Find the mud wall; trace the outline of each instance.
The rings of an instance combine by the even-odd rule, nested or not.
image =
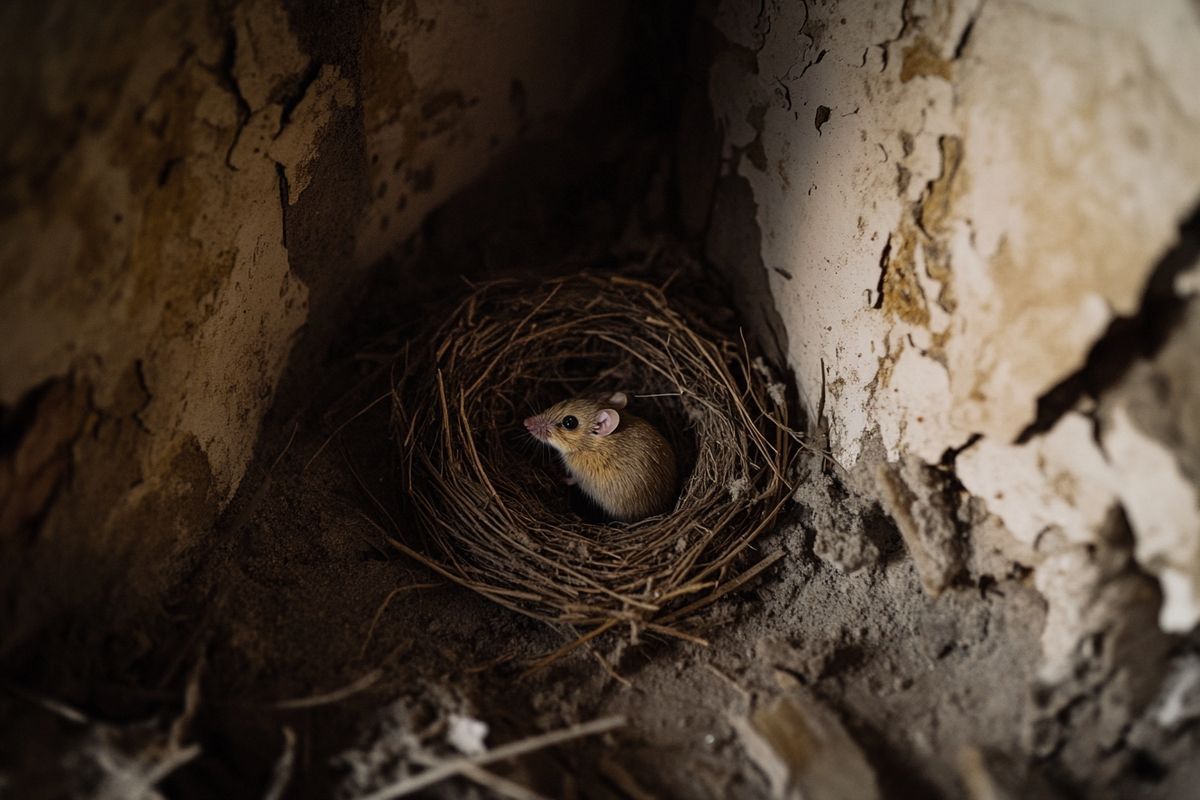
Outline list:
[[[1186,632],[1200,620],[1200,496],[1198,367],[1200,304],[1196,299],[1200,252],[1200,93],[1200,8],[1188,0],[1161,3],[880,0],[764,4],[723,0],[710,9],[712,61],[680,141],[703,129],[700,105],[710,103],[716,123],[705,172],[705,145],[682,146],[684,191],[712,198],[689,211],[693,230],[712,220],[708,252],[741,278],[744,304],[765,311],[815,421],[814,438],[825,441],[862,495],[878,500],[896,521],[930,595],[959,582],[1028,572],[1048,604],[1041,678],[1054,686],[1082,662],[1112,664],[1135,619],[1168,632]],[[1143,666],[1162,650],[1148,646],[1136,655]],[[821,543],[817,553],[844,552],[838,543]]]
[[[575,2],[540,4],[409,2],[320,3],[262,0],[208,4],[182,1],[167,3],[9,3],[0,12],[6,117],[0,128],[0,391],[4,434],[0,465],[0,586],[4,586],[0,653],[63,608],[122,595],[154,598],[186,572],[189,551],[200,544],[239,485],[289,355],[303,335],[314,349],[361,287],[365,270],[414,233],[430,210],[479,174],[513,143],[544,135],[610,75],[622,56],[622,8]]]

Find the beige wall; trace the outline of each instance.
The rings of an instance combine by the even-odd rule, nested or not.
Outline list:
[[[34,624],[63,601],[92,596],[115,568],[134,579],[121,583],[152,598],[180,571],[180,555],[197,544],[242,480],[259,428],[295,342],[357,291],[367,268],[413,234],[431,209],[475,177],[512,143],[544,133],[610,75],[621,55],[621,7],[572,1],[530,5],[490,2],[374,2],[364,12],[272,0],[244,0],[219,16],[206,3],[12,4],[0,12],[7,63],[12,65],[0,138],[0,396],[15,443],[0,466],[0,580],[10,618]],[[23,634],[7,625],[0,649]]]
[[[1099,405],[1085,398],[1018,445],[1018,437],[1037,420],[1038,398],[1082,368],[1089,352],[1119,315],[1146,321],[1141,299],[1158,261],[1180,242],[1179,226],[1200,201],[1200,8],[1188,0],[1153,3],[884,0],[766,4],[725,0],[711,13],[721,44],[708,76],[709,97],[725,137],[722,186],[746,185],[762,263],[749,265],[715,233],[715,255],[733,269],[754,270],[747,283],[765,282],[786,332],[786,352],[811,411],[823,385],[832,452],[845,466],[864,465],[874,444],[887,461],[875,491],[907,530],[910,549],[941,550],[936,521],[916,511],[922,496],[942,492],[954,479],[986,509],[1007,560],[1030,568],[1052,611],[1044,639],[1047,677],[1061,673],[1073,648],[1121,612],[1113,606],[1094,614],[1106,576],[1095,549],[1120,548],[1104,538],[1110,511],[1122,509],[1132,528],[1140,567],[1157,577],[1165,597],[1159,618],[1164,629],[1180,632],[1200,622],[1200,475],[1185,454],[1196,442],[1170,434],[1197,414],[1196,363],[1158,370],[1179,401],[1170,411],[1126,402],[1127,386],[1150,379],[1135,372],[1104,385]],[[954,569],[938,570],[953,554],[916,553],[927,586],[936,592],[950,582]],[[945,480],[912,483],[901,463],[953,461]],[[1195,294],[1194,271],[1164,303],[1178,310]],[[1165,331],[1183,348],[1200,346],[1193,324]],[[733,190],[718,191],[715,208],[732,203]],[[1180,259],[1196,258],[1185,241]],[[1160,274],[1181,269],[1176,257]]]

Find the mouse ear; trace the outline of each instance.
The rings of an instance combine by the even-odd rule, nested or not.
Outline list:
[[[599,436],[607,436],[616,430],[620,420],[619,413],[613,409],[604,409],[597,413],[595,423],[592,428],[592,433]]]

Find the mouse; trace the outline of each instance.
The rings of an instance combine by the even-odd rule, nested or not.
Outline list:
[[[560,402],[524,420],[525,429],[538,441],[554,449],[559,454],[568,474],[565,482],[576,486],[605,513],[618,521],[633,522],[671,510],[676,494],[677,469],[675,453],[666,438],[648,422],[624,409],[629,401],[624,392],[615,392],[594,398],[575,398]]]

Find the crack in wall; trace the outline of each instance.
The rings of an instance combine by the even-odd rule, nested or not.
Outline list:
[[[828,53],[828,49],[821,49],[815,59],[811,60],[806,63],[799,76],[797,76],[796,80],[802,79],[809,69],[821,63],[824,58]]]
[[[890,46],[898,42],[904,37],[916,20],[911,8],[911,0],[904,0],[900,10],[901,20],[900,28],[895,35],[874,45],[880,49],[882,57],[881,72],[887,69],[890,59]]]
[[[772,18],[767,12],[768,0],[760,0],[760,5],[756,17],[754,31],[761,43],[755,52],[760,51],[765,44],[773,23]]]
[[[893,238],[893,234],[889,233],[879,259],[879,264],[880,274],[876,289],[876,296],[872,308],[880,311],[883,307],[885,290],[885,284],[888,272],[888,267],[891,255]]]
[[[278,182],[281,219],[281,245],[286,252],[288,245],[288,228],[287,223],[289,203],[289,184],[287,179],[285,166],[279,162],[275,162],[275,168]]]
[[[962,58],[969,44],[977,22],[987,0],[983,0],[971,15],[960,34],[953,50],[951,59],[956,61]]]
[[[144,399],[140,406],[132,410],[130,417],[138,427],[146,434],[150,434],[151,432],[143,417],[153,400],[154,396],[150,389],[145,370],[145,361],[141,358],[136,358],[133,363],[134,373],[138,387],[143,394]]]
[[[1162,257],[1152,269],[1137,309],[1132,315],[1115,317],[1090,349],[1083,365],[1038,398],[1036,418],[1016,437],[1016,444],[1024,443],[1054,427],[1063,416],[1077,406],[1084,397],[1096,399],[1121,380],[1137,361],[1153,359],[1178,324],[1189,300],[1173,290],[1176,277],[1200,261],[1200,201],[1191,213],[1180,223],[1178,241]]]
[[[927,327],[930,320],[928,301],[916,272],[918,246],[924,257],[925,274],[939,285],[936,301],[947,313],[953,313],[957,306],[953,291],[949,246],[943,240],[958,189],[958,179],[963,158],[962,138],[954,136],[943,136],[938,139],[941,156],[941,170],[938,176],[928,181],[919,199],[905,208],[898,228],[889,235],[880,256],[880,275],[874,307],[882,310],[916,326]],[[907,169],[900,168],[901,181],[906,184],[909,176]]]
[[[280,92],[277,101],[281,108],[278,126],[273,138],[277,140],[290,122],[293,114],[296,109],[307,97],[308,92],[319,76],[323,64],[316,59],[311,59],[303,72],[295,81],[293,86]]]
[[[229,92],[236,104],[238,120],[232,139],[224,158],[225,166],[234,172],[239,171],[232,161],[232,157],[244,130],[253,112],[242,92],[234,71],[236,60],[238,41],[235,27],[231,25],[226,30],[223,39],[221,55],[216,64],[209,68],[221,86]]]

